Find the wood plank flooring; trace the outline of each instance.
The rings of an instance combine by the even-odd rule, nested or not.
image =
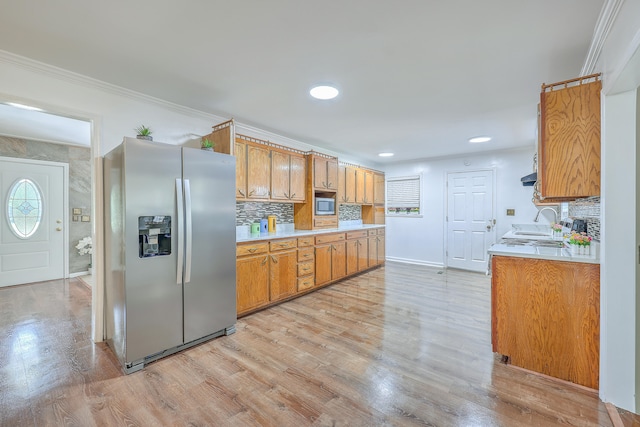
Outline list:
[[[0,289],[0,426],[11,426],[484,426],[613,426],[606,410],[595,392],[505,365],[490,350],[490,280],[485,275],[387,262],[386,266],[239,320],[236,334],[219,338],[148,365],[144,370],[125,377],[108,347],[90,342],[90,289],[76,278]],[[640,416],[621,411],[625,426],[639,425]]]

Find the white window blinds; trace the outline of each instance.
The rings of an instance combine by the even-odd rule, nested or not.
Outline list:
[[[407,177],[387,178],[387,190],[386,194],[387,200],[387,214],[417,215],[420,214],[420,176],[409,176]]]

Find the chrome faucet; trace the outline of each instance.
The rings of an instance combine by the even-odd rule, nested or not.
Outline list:
[[[551,210],[554,214],[554,223],[557,223],[558,213],[556,210],[550,207],[545,207],[541,209],[540,209],[536,215],[534,219],[534,222],[538,222],[539,221],[539,217],[542,211],[547,210]]]

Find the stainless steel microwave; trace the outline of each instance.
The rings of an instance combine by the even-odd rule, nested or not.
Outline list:
[[[315,198],[315,215],[336,215],[335,208],[335,199],[331,198]]]

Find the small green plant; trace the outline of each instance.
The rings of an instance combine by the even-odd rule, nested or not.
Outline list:
[[[201,142],[201,148],[204,149],[213,149],[213,148],[215,144],[207,138],[203,138]]]
[[[147,127],[143,125],[140,126],[134,129],[137,133],[137,135],[142,136],[150,136],[152,133],[152,131]]]

